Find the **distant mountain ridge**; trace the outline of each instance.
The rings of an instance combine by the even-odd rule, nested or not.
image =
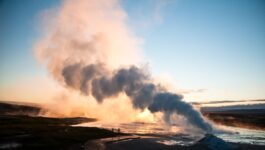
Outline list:
[[[201,107],[201,111],[204,112],[217,112],[234,111],[243,111],[241,112],[245,111],[258,110],[261,112],[264,112],[265,114],[265,104],[250,104],[248,105],[239,105],[223,106],[211,106]]]
[[[41,108],[37,105],[32,104],[28,103],[13,102],[1,101],[0,102],[0,115],[31,115],[35,116],[39,114],[41,110]]]

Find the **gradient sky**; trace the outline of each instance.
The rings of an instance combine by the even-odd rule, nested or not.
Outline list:
[[[163,76],[173,83],[177,87],[191,92],[187,95],[187,99],[197,100],[229,100],[252,99],[265,99],[265,1],[261,0],[191,0],[165,1],[159,0],[155,1],[149,0],[145,1],[123,0],[122,5],[128,14],[128,22],[135,34],[143,40],[142,48],[144,52],[144,56],[150,65],[150,69],[154,76]],[[0,0],[0,99],[9,99],[8,94],[12,94],[12,88],[18,84],[25,83],[24,88],[38,88],[41,94],[41,86],[36,82],[30,82],[29,80],[48,75],[45,68],[37,63],[32,52],[32,46],[38,35],[38,16],[40,12],[46,9],[57,6],[60,2],[56,0],[47,0],[43,1],[39,0]],[[19,95],[15,98],[9,95],[12,100],[19,99]],[[200,92],[193,92],[200,89],[205,89]],[[30,97],[22,96],[21,99]]]

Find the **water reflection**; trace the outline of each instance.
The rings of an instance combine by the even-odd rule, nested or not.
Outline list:
[[[118,128],[122,133],[139,134],[137,135],[142,134],[148,135],[157,136],[160,138],[156,142],[161,143],[167,145],[175,145],[173,144],[182,145],[191,145],[198,141],[202,136],[190,134],[186,133],[181,127],[175,126],[168,128],[167,128],[156,123],[133,122],[131,123],[107,123],[99,121],[95,122],[80,124],[77,126],[83,126],[98,127],[107,129],[117,131]],[[232,133],[216,133],[215,135],[220,138],[221,138],[226,141],[238,143],[244,143],[261,145],[265,145],[265,131],[253,130],[231,127],[225,127],[224,128],[234,132]]]
[[[154,123],[137,122],[125,123],[109,123],[98,121],[97,122],[93,122],[80,124],[77,126],[81,126],[98,127],[116,131],[119,129],[120,131],[124,133],[135,134],[149,134],[166,135],[170,135],[183,132],[182,131],[182,128],[177,126],[173,126],[169,128],[164,127],[166,126],[161,126],[160,124]]]
[[[220,133],[215,136],[219,136],[218,137],[230,142],[241,143],[245,143],[259,145],[265,145],[265,131],[257,130],[253,130],[241,128],[231,127],[224,127],[227,129],[236,132],[232,134],[226,133]]]

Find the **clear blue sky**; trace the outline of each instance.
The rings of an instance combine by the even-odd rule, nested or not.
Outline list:
[[[250,99],[265,98],[265,0],[186,0],[170,1],[166,3],[162,1],[144,1],[126,0],[121,2],[129,17],[129,22],[136,35],[144,39],[143,48],[145,56],[150,62],[152,72],[156,75],[166,72],[172,76],[181,86],[191,89],[207,89],[204,98],[217,100],[226,99]],[[44,68],[37,64],[32,52],[32,45],[38,36],[37,25],[37,16],[40,11],[57,5],[61,2],[53,0],[27,0],[23,1],[19,0],[0,0],[0,87],[9,86],[26,77],[38,74],[45,74]]]

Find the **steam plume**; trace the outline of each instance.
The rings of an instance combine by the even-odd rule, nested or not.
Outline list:
[[[78,1],[73,1],[69,0],[63,2],[62,6],[51,15],[55,19],[50,21],[45,35],[39,41],[36,46],[36,54],[41,61],[47,64],[48,69],[55,79],[67,87],[80,91],[83,95],[92,95],[101,104],[106,98],[119,96],[117,95],[124,92],[131,100],[133,107],[137,109],[149,109],[152,113],[159,112],[163,112],[165,116],[169,117],[176,113],[183,116],[193,125],[205,131],[211,131],[212,127],[202,117],[191,105],[183,101],[183,96],[178,94],[171,93],[161,86],[154,83],[148,73],[142,69],[134,65],[139,55],[138,40],[130,31],[128,25],[126,25],[126,14],[116,0]]]

